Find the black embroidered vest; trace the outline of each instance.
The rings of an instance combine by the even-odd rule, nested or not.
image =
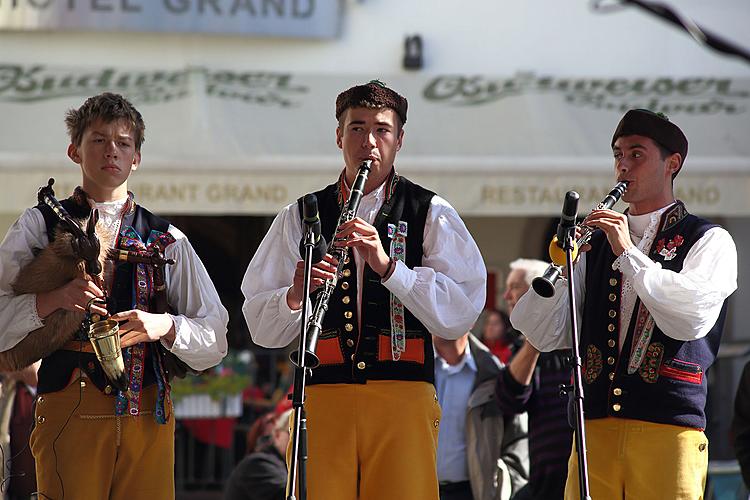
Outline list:
[[[591,240],[592,250],[587,253],[586,270],[586,300],[582,319],[581,354],[583,361],[585,418],[620,417],[702,429],[706,426],[705,409],[707,390],[706,372],[716,358],[726,313],[726,301],[717,322],[706,336],[692,341],[676,340],[663,333],[638,298],[635,304],[622,350],[618,355],[618,340],[621,328],[620,307],[622,272],[611,270],[615,257],[603,232],[598,231]],[[687,213],[683,203],[679,202],[662,215],[658,232],[647,255],[665,269],[679,273],[689,250],[714,224]]]
[[[330,301],[316,349],[321,365],[313,371],[309,384],[354,383],[365,383],[369,380],[398,380],[434,382],[434,357],[430,332],[404,307],[404,318],[406,338],[406,350],[402,352],[398,361],[394,361],[391,348],[391,314],[390,293],[381,283],[380,278],[367,264],[363,272],[361,319],[357,312],[357,270],[351,253]],[[389,224],[395,226],[406,221],[408,229],[405,246],[405,264],[410,268],[422,265],[422,248],[425,223],[433,193],[395,174],[386,187],[386,199],[373,224],[377,230],[386,253],[390,254]],[[343,202],[340,192],[340,183],[335,183],[316,193],[318,200],[323,235],[328,242],[332,240]]]
[[[114,394],[101,367],[94,354],[61,349],[44,358],[38,373],[38,392],[43,394],[64,389],[69,382],[73,372],[77,368],[84,372],[101,391]],[[108,311],[112,314],[133,309],[135,267],[132,263],[118,262],[115,268],[113,286],[108,298]],[[169,222],[152,214],[138,204],[131,218],[126,216],[122,223],[123,228],[128,225],[132,226],[145,242],[152,230],[167,232]],[[153,359],[153,351],[155,343],[147,343],[144,367],[143,387],[148,387],[156,382]],[[41,204],[36,207],[42,212],[51,243],[54,233],[54,229],[59,220],[48,206]],[[90,209],[76,204],[70,198],[60,201],[64,208],[75,218],[87,217]],[[83,342],[89,342],[84,337]]]

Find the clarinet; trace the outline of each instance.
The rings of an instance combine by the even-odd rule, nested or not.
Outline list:
[[[343,270],[348,254],[349,248],[334,245],[338,240],[333,239],[328,247],[327,252],[339,261],[333,278],[326,280],[322,286],[316,298],[308,324],[307,345],[305,351],[305,359],[307,368],[314,368],[319,365],[319,360],[315,353],[317,340],[322,328],[323,321],[328,308],[328,304],[335,290],[337,282]],[[352,186],[348,202],[339,217],[336,227],[350,221],[355,218],[363,193],[364,187],[370,171],[372,160],[365,160],[359,167],[358,173]]]
[[[555,236],[549,246],[550,254],[553,259],[547,269],[542,276],[535,277],[532,281],[532,287],[535,292],[542,297],[549,298],[554,295],[555,284],[562,275],[563,270],[562,266],[557,259],[559,250],[557,243],[557,237]],[[627,181],[617,182],[607,195],[593,210],[610,209],[616,203],[627,190]],[[594,233],[598,228],[581,223],[577,223],[580,232],[576,239],[576,253],[577,248],[588,243]],[[563,252],[559,258],[563,258],[564,254]]]

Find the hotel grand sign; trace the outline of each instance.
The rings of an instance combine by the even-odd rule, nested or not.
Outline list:
[[[189,32],[311,38],[333,38],[339,35],[341,0],[0,0],[0,30],[76,30],[162,32]]]

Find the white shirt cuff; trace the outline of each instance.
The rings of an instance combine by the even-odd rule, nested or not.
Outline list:
[[[36,294],[30,293],[25,296],[21,303],[21,307],[22,311],[29,311],[21,317],[28,317],[32,327],[30,331],[35,330],[44,326],[44,320],[39,316],[37,308],[37,300]]]
[[[637,247],[633,246],[622,253],[612,264],[612,269],[621,271],[627,278],[633,278],[639,271],[658,265],[650,259],[639,249]]]
[[[401,261],[397,260],[395,264],[395,268],[390,277],[382,283],[388,290],[398,297],[403,297],[408,295],[412,290],[416,281],[417,274],[414,270],[410,269]]]
[[[189,341],[192,331],[189,324],[184,317],[168,314],[172,320],[175,328],[175,338],[171,346],[163,339],[160,340],[163,346],[168,350],[176,354],[182,351],[189,350]]]

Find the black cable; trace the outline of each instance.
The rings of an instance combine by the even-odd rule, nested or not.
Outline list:
[[[594,0],[591,4],[592,9],[604,12],[609,12],[621,9],[628,5],[634,5],[686,31],[695,41],[716,51],[743,59],[750,64],[750,51],[734,43],[708,31],[666,4],[641,0],[619,0],[619,4],[606,4],[601,0]]]
[[[76,380],[79,390],[79,399],[75,406],[71,410],[64,423],[51,443],[55,462],[55,470],[60,486],[62,495],[60,500],[64,500],[65,494],[64,483],[58,467],[58,460],[56,446],[57,442],[73,416],[82,403],[83,391],[83,387],[81,384],[83,381],[83,372],[80,363],[80,355],[79,358],[78,378]],[[44,493],[36,490],[36,493],[39,498],[43,497],[50,500],[55,500]],[[81,339],[77,339],[83,344],[85,342]],[[35,401],[34,408],[36,405],[36,399]],[[81,346],[81,351],[83,347]]]

